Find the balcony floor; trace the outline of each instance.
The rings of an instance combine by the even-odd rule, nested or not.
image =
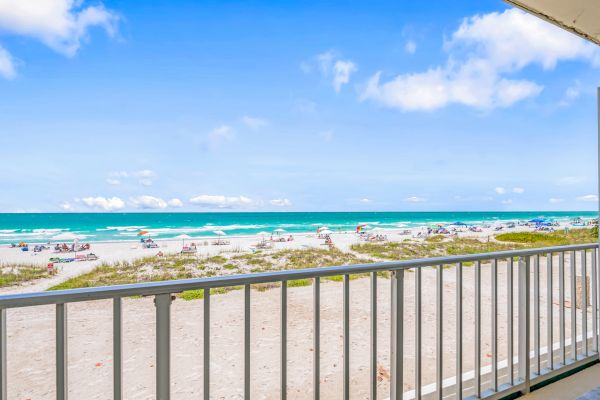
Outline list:
[[[527,400],[564,400],[577,399],[594,389],[600,386],[600,364],[596,364],[573,375],[533,392],[520,398]],[[581,399],[590,400],[600,398],[599,394],[592,394],[587,397],[582,397]]]

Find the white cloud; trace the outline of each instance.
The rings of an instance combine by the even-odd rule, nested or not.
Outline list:
[[[63,202],[60,206],[61,209],[65,211],[72,211],[73,209],[73,207],[71,203],[69,202]]]
[[[350,82],[350,75],[357,70],[356,66],[353,62],[349,61],[337,60],[333,67],[333,75],[334,73],[333,81],[333,85],[336,92],[340,92],[342,86]]]
[[[83,204],[89,208],[102,210],[107,211],[112,211],[121,209],[125,207],[125,203],[121,198],[117,197],[106,198],[101,196],[95,197],[85,197],[80,199],[76,199],[76,201],[80,200]]]
[[[243,116],[245,117],[242,117],[242,122],[249,128],[254,130],[258,130],[269,125],[269,121],[265,119],[261,118],[247,116]]]
[[[221,143],[226,142],[231,142],[234,138],[234,131],[230,126],[226,125],[222,125],[212,130],[208,135],[208,142],[209,148],[213,150],[217,148]]]
[[[367,198],[361,198],[363,199],[359,199],[359,202],[364,204],[368,204],[372,202],[373,201]]]
[[[0,76],[1,76],[7,79],[13,79],[16,75],[16,71],[13,59],[9,52],[5,50],[1,45],[0,48]]]
[[[157,197],[146,195],[139,196],[130,198],[130,204],[136,208],[145,209],[165,209],[167,206],[167,202]]]
[[[405,199],[405,201],[412,203],[416,203],[425,202],[426,200],[425,198],[414,196],[412,196]]]
[[[581,84],[577,81],[574,85],[570,86],[566,89],[562,99],[560,103],[561,106],[567,106],[569,105],[578,98],[580,97],[581,93]]]
[[[118,179],[111,178],[107,178],[106,181],[109,185],[120,185],[121,183],[122,182]]]
[[[129,173],[125,171],[116,171],[109,173],[110,178],[111,177],[118,178],[127,178],[129,175]]]
[[[180,199],[176,198],[173,198],[168,201],[168,204],[170,207],[177,208],[183,207],[184,204],[183,203]]]
[[[515,187],[512,189],[513,193],[519,194],[523,194],[525,191],[525,189],[521,187]]]
[[[332,84],[336,92],[340,92],[342,86],[349,83],[351,74],[357,71],[357,65],[350,60],[341,60],[335,51],[330,50],[317,56],[317,64],[320,71],[323,76],[328,77],[332,76]],[[311,72],[305,68],[302,70]]]
[[[592,202],[597,202],[598,200],[598,196],[594,194],[588,194],[590,195],[586,195],[577,197],[578,202],[579,201]]]
[[[507,78],[511,75],[530,65],[539,65],[546,70],[554,68],[560,60],[584,60],[596,65],[600,65],[600,52],[596,47],[573,35],[517,9],[509,9],[501,13],[495,12],[466,18],[445,45],[448,55],[446,63],[423,72],[402,74],[386,82],[381,82],[381,71],[370,78],[361,96],[362,100],[370,99],[389,107],[407,111],[429,111],[441,108],[453,103],[460,104],[480,109],[490,109],[498,107],[507,107],[526,98],[537,96],[544,88],[529,80]]]
[[[135,171],[133,174],[133,176],[140,178],[151,178],[156,176],[156,173],[152,170],[148,169],[144,169],[144,170]]]
[[[513,200],[511,199],[504,199],[506,200],[502,200],[501,203],[507,205],[509,205],[513,203]]]
[[[5,0],[0,0],[0,29],[5,32],[17,35],[29,36],[39,40],[54,50],[68,56],[73,56],[87,37],[90,27],[100,27],[110,36],[115,36],[119,18],[113,11],[107,9],[101,4],[86,7],[82,7],[83,0],[29,0],[25,1]]]
[[[503,187],[497,187],[493,190],[498,194],[504,194],[506,193],[506,189]]]
[[[273,199],[269,201],[270,204],[275,206],[284,207],[291,206],[292,204],[290,200],[286,198],[281,198],[283,199]]]
[[[406,42],[404,48],[407,53],[412,55],[413,54],[416,52],[417,46],[415,42],[411,40],[410,40]]]
[[[564,202],[564,199],[560,198],[550,198],[549,201],[550,203],[555,204]]]
[[[147,187],[152,186],[153,182],[151,179],[146,179],[148,178],[139,180],[139,184]]]
[[[230,197],[222,195],[200,195],[190,199],[189,202],[195,205],[205,207],[228,208],[249,206],[253,204],[253,202],[250,198],[243,196],[230,196]]]

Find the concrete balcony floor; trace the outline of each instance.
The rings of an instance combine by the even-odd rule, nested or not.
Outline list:
[[[594,389],[600,387],[600,364],[596,364],[573,375],[537,390],[520,398],[527,400],[577,400],[575,399],[585,400],[600,399],[600,392],[588,393]]]

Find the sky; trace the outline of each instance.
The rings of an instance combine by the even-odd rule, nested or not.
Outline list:
[[[0,212],[176,211],[412,211],[598,210],[596,88],[599,84],[600,48],[496,0],[470,1],[191,1],[0,0]]]

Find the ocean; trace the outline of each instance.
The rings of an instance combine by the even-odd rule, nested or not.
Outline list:
[[[492,223],[503,221],[529,220],[535,218],[544,218],[559,221],[569,220],[578,217],[585,219],[596,218],[598,214],[594,212],[575,211],[569,212],[551,212],[534,211],[530,212],[289,212],[267,213],[243,212],[231,213],[227,212],[207,213],[30,213],[0,214],[0,244],[7,244],[22,241],[33,243],[44,243],[63,232],[72,232],[86,241],[114,241],[137,240],[137,233],[141,230],[149,231],[153,238],[166,239],[185,234],[194,237],[216,236],[214,232],[220,230],[231,236],[254,235],[260,232],[272,232],[276,229],[282,229],[291,234],[295,233],[314,232],[319,226],[326,226],[333,231],[353,231],[358,224],[367,224],[373,228],[386,229],[412,228],[437,223],[450,223],[461,221],[470,224]]]

